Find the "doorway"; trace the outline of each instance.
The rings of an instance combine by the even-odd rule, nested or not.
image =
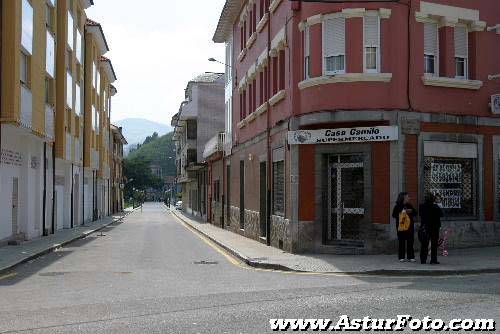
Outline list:
[[[330,155],[328,158],[328,206],[327,243],[337,243],[343,241],[362,241],[362,222],[365,215],[365,208],[364,155],[362,154],[350,154],[348,155]]]
[[[267,169],[266,162],[261,162],[260,165],[260,208],[259,212],[260,220],[260,238],[267,238]]]

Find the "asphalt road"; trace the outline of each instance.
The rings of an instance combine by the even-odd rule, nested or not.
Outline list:
[[[39,333],[270,333],[269,318],[337,318],[343,314],[361,318],[365,316],[385,318],[406,314],[421,318],[428,316],[445,320],[456,318],[493,318],[500,321],[500,275],[477,275],[473,276],[400,278],[394,277],[350,277],[331,275],[301,274],[256,270],[239,265],[180,223],[161,204],[146,204],[143,211],[130,214],[122,224],[111,226],[104,231],[105,236],[91,236],[15,269],[14,276],[0,277],[0,333],[22,332]]]

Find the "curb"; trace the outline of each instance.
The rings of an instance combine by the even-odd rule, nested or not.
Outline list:
[[[299,270],[282,265],[273,263],[260,262],[254,261],[250,258],[244,255],[204,232],[200,230],[193,224],[185,219],[185,217],[173,210],[170,210],[170,213],[182,221],[197,233],[205,237],[229,253],[249,266],[255,268],[280,271],[288,272],[301,273],[332,274],[351,276],[361,275],[374,276],[397,276],[401,277],[410,276],[439,276],[462,275],[485,274],[495,274],[500,273],[500,268],[473,269],[469,270],[394,270],[384,270],[386,269],[367,271],[343,272],[316,272]]]
[[[16,267],[22,264],[30,261],[40,257],[47,254],[51,253],[58,249],[63,247],[75,241],[85,238],[94,233],[98,232],[103,229],[116,222],[122,220],[132,212],[125,212],[125,215],[117,219],[115,219],[110,222],[92,230],[87,231],[76,236],[59,244],[55,244],[46,249],[40,251],[36,253],[24,258],[13,264],[3,268],[0,268],[0,274],[4,274],[10,271]]]

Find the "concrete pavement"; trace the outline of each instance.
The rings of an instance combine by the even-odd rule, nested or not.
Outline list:
[[[58,230],[55,234],[21,243],[20,245],[14,246],[7,245],[0,248],[0,274],[4,273],[21,264],[53,251],[74,241],[85,237],[102,229],[115,222],[124,218],[131,211],[129,209],[124,213],[119,213],[82,226],[77,226],[71,229]]]
[[[298,273],[256,269],[227,260],[226,255],[205,238],[186,228],[160,204],[145,204],[143,212],[137,211],[127,216],[124,220],[103,229],[104,235],[92,234],[15,268],[11,276],[0,278],[0,333],[247,333],[270,333],[269,318],[328,318],[335,319],[344,314],[354,317],[368,316],[385,318],[405,314],[420,318],[427,316],[447,320],[455,318],[489,318],[500,319],[500,275],[494,274],[440,277],[404,277]]]
[[[500,247],[450,250],[448,257],[439,256],[440,265],[423,265],[418,262],[412,263],[408,262],[400,263],[397,259],[397,255],[351,255],[311,254],[291,254],[275,248],[204,222],[200,222],[178,210],[172,209],[172,213],[179,219],[248,265],[253,267],[288,271],[329,273],[385,275],[440,275],[486,273],[500,273]]]

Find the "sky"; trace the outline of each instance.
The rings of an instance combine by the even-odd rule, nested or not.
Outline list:
[[[94,5],[87,10],[87,17],[101,24],[110,49],[105,56],[111,59],[118,79],[114,84],[118,91],[112,101],[112,123],[125,118],[139,117],[162,123],[169,124],[172,116],[177,112],[181,103],[184,99],[184,90],[189,80],[204,72],[224,72],[224,65],[207,61],[210,56],[224,62],[224,45],[214,44],[212,40],[225,0],[94,0]]]

